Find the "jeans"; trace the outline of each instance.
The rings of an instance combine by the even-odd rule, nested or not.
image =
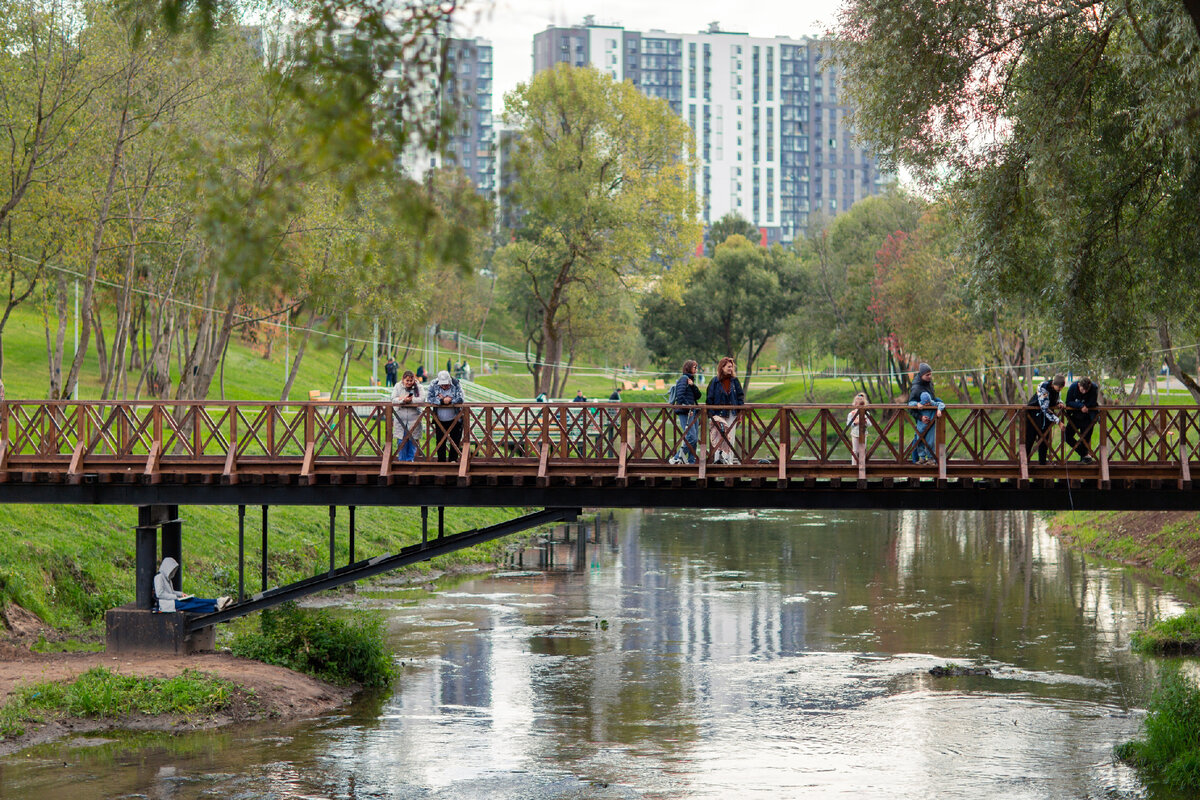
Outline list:
[[[923,458],[935,459],[936,441],[936,426],[932,415],[923,415],[916,425],[916,433],[913,439],[912,462],[916,463]]]
[[[697,463],[697,456],[698,428],[699,416],[697,412],[688,412],[687,414],[676,414],[676,422],[683,430],[684,444],[681,444],[676,456],[680,460],[692,464]]]
[[[402,439],[397,438],[397,460],[401,462],[411,462],[415,460],[416,449],[415,432],[401,444]]]
[[[213,599],[192,598],[180,599],[175,600],[175,611],[180,612],[203,613],[211,613],[216,611],[217,600]]]

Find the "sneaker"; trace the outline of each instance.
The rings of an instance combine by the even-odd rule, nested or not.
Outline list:
[[[671,465],[678,465],[683,463],[681,459],[676,455],[674,455],[669,458],[668,463]]]
[[[216,606],[217,610],[220,611],[224,610],[233,604],[233,599],[229,596],[222,596],[217,599]]]
[[[1081,463],[1085,465],[1092,464],[1095,460],[1090,456],[1083,456],[1081,459]]]
[[[725,463],[733,465],[738,465],[741,463],[739,459],[733,456],[727,456]]]

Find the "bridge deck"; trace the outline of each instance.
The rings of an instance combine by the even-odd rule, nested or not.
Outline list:
[[[931,507],[955,498],[955,507],[1011,507],[1200,508],[1191,475],[1200,465],[1200,409],[1193,407],[1102,407],[1088,431],[1071,424],[1029,431],[1031,409],[1024,406],[955,405],[936,421],[932,465],[912,464],[917,429],[907,406],[873,407],[857,442],[845,423],[848,407],[744,405],[729,443],[742,464],[712,464],[708,436],[710,408],[699,411],[695,464],[668,464],[671,454],[690,450],[681,433],[688,419],[665,404],[476,404],[458,407],[463,446],[451,446],[452,462],[440,463],[433,457],[446,430],[427,405],[414,411],[415,419],[401,421],[390,404],[332,403],[151,403],[10,401],[0,404],[0,502],[181,504],[646,505],[746,505],[806,507],[815,504]],[[415,462],[398,463],[393,456],[410,439],[418,449]],[[1049,463],[1037,464],[1036,448],[1045,443]],[[1068,438],[1083,442],[1072,454]],[[1026,439],[1034,439],[1032,464]]]

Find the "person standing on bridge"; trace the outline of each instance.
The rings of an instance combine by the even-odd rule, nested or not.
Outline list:
[[[452,378],[449,371],[441,371],[431,386],[428,395],[429,403],[437,407],[435,412],[437,440],[436,447],[438,462],[457,461],[459,456],[463,429],[460,406],[465,400],[460,384]]]
[[[386,387],[391,388],[396,386],[398,375],[398,363],[394,360],[394,356],[390,355],[385,365],[385,381]]]
[[[945,404],[937,398],[932,382],[932,367],[926,363],[920,363],[918,370],[918,376],[911,386],[908,404],[917,429],[912,442],[912,463],[920,465],[930,465],[936,462],[936,419],[943,416]]]
[[[1065,407],[1060,398],[1060,393],[1065,385],[1065,377],[1057,373],[1054,377],[1042,383],[1033,397],[1028,401],[1027,406],[1038,410],[1026,412],[1025,434],[1024,438],[1027,455],[1031,456],[1035,446],[1037,447],[1039,464],[1045,466],[1052,433],[1050,429],[1053,424],[1061,424],[1062,420],[1057,413]]]
[[[1064,431],[1064,441],[1069,448],[1078,454],[1082,463],[1089,464],[1093,461],[1091,454],[1091,438],[1092,430],[1099,415],[1098,386],[1085,376],[1072,383],[1067,392],[1065,401],[1067,421],[1067,425]]]
[[[698,403],[700,392],[695,379],[698,366],[696,360],[686,360],[682,367],[682,373],[672,388],[669,400],[675,407],[676,420],[683,433],[683,440],[676,454],[669,459],[669,463],[674,465],[684,463],[693,464],[697,463],[697,450],[699,415]]]
[[[713,464],[740,464],[733,451],[734,432],[740,411],[735,408],[726,408],[715,411],[709,410],[710,425],[709,430],[709,443],[713,450]],[[708,383],[705,403],[709,406],[741,406],[745,404],[745,393],[736,376],[736,364],[732,357],[726,356],[721,359],[716,369],[716,378]]]
[[[422,403],[421,387],[412,370],[404,371],[400,384],[395,387],[391,399],[395,406],[393,432],[395,440],[395,451],[399,462],[414,462],[416,451],[416,444],[421,434],[421,421],[422,410],[418,404]]]

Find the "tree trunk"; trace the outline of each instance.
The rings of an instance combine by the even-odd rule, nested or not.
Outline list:
[[[1161,346],[1165,353],[1165,360],[1170,374],[1178,379],[1184,386],[1192,397],[1194,402],[1200,403],[1200,387],[1195,378],[1184,370],[1181,362],[1176,359],[1168,326],[1164,321],[1159,327],[1159,338]]]
[[[315,312],[310,312],[308,323],[304,329],[304,335],[299,343],[281,395],[281,402],[288,401],[290,393],[315,325],[319,324]]]

